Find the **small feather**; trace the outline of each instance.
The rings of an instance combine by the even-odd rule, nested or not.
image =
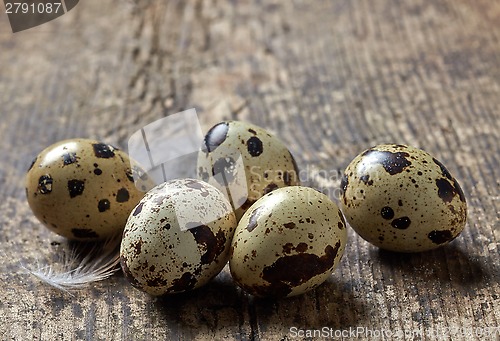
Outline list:
[[[97,244],[85,252],[85,244],[70,245],[70,251],[63,254],[62,264],[46,265],[41,265],[38,260],[36,269],[31,269],[22,264],[23,268],[46,284],[58,289],[69,293],[70,290],[79,289],[84,287],[90,283],[103,280],[109,277],[119,269],[117,266],[120,260],[120,254],[119,249],[120,241],[120,237],[115,237],[101,244]]]

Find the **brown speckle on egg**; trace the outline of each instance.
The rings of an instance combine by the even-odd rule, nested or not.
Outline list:
[[[246,229],[250,232],[251,232],[256,228],[258,224],[258,220],[260,213],[261,210],[258,206],[256,209],[252,211],[249,217],[247,227],[246,225]]]
[[[196,285],[197,284],[197,280],[195,276],[191,273],[189,272],[185,272],[179,279],[175,279],[172,281],[172,285],[168,290],[168,292],[180,292],[189,290],[193,289]],[[163,283],[164,286],[167,283]]]
[[[98,208],[99,212],[104,212],[110,209],[111,205],[108,199],[101,199],[98,204]]]
[[[384,219],[389,220],[393,218],[394,216],[394,212],[391,207],[386,206],[381,209],[381,215]]]
[[[78,158],[77,159],[76,153],[66,153],[62,155],[63,163],[64,166],[66,166],[71,164],[76,163]]]
[[[219,255],[223,253],[224,249],[226,246],[226,237],[224,231],[220,230],[214,235],[213,231],[209,227],[205,225],[200,225],[196,227],[189,230],[193,235],[200,249],[202,249],[204,252],[201,257],[201,264],[210,264],[216,260]]]
[[[451,231],[449,230],[440,231],[434,230],[435,231],[431,231],[428,235],[428,238],[434,243],[439,245],[450,241],[453,239],[453,235]]]
[[[116,201],[120,203],[123,203],[128,201],[130,197],[130,195],[127,189],[125,188],[120,188],[117,193],[116,197]]]
[[[275,183],[271,183],[265,187],[264,190],[264,194],[270,193],[272,191],[278,188],[278,184],[277,186]]]
[[[257,137],[255,136],[251,136],[247,141],[247,148],[248,152],[251,156],[256,157],[263,153],[263,144],[261,140]]]
[[[93,144],[94,153],[97,158],[111,158],[115,156],[114,149],[112,146],[102,143],[95,143],[97,144]]]
[[[226,156],[218,159],[212,166],[212,174],[218,183],[223,186],[226,186],[234,180],[236,175],[235,172],[235,160],[231,157]]]
[[[393,175],[403,172],[411,163],[407,158],[410,156],[407,152],[393,152],[385,150],[380,150],[372,149],[366,151],[363,156],[368,160],[373,163],[380,163],[388,174]]]
[[[140,214],[142,210],[144,204],[143,203],[139,203],[135,208],[133,212],[133,216],[136,216]]]
[[[48,194],[52,192],[52,188],[53,180],[51,176],[47,174],[48,175],[44,175],[40,176],[38,183],[38,187],[37,188],[39,193],[42,194]],[[27,189],[27,193],[29,191],[28,187]]]
[[[126,259],[122,256],[120,258],[120,263],[123,273],[124,274],[126,279],[128,280],[131,285],[137,288],[140,288],[139,282],[135,279],[127,265]]]
[[[69,180],[67,185],[70,197],[73,198],[77,196],[82,195],[85,188],[85,181],[79,180]]]
[[[403,217],[395,219],[391,222],[391,226],[398,229],[406,229],[410,226],[411,222],[411,220],[407,217]]]
[[[315,276],[320,275],[333,267],[338,250],[340,246],[340,241],[338,241],[334,248],[328,244],[324,251],[325,253],[320,256],[313,254],[305,253],[301,253],[294,255],[286,255],[279,258],[269,266],[264,267],[262,274],[262,278],[266,281],[275,285],[279,283],[293,288],[305,283]]]
[[[210,129],[206,135],[204,141],[204,147],[205,147],[204,151],[209,153],[213,151],[220,145],[225,141],[229,128],[229,124],[226,122],[221,122]]]

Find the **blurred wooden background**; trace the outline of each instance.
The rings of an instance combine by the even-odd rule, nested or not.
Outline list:
[[[192,1],[111,1],[85,0],[61,19],[12,35],[5,13],[0,13],[0,340],[293,340],[292,327],[307,329],[327,327],[338,330],[361,327],[392,332],[422,331],[423,336],[407,334],[406,340],[433,340],[432,332],[451,340],[498,340],[500,336],[500,225],[499,221],[500,151],[500,1],[476,0]],[[285,141],[295,155],[306,183],[337,198],[340,173],[357,153],[380,142],[406,143],[423,148],[442,161],[457,178],[467,196],[469,218],[465,232],[447,247],[428,253],[407,255],[379,251],[349,231],[349,245],[339,268],[323,286],[303,296],[277,301],[251,298],[234,286],[226,270],[208,286],[192,293],[156,300],[130,287],[121,274],[74,293],[73,297],[46,286],[21,271],[19,263],[56,262],[66,245],[63,239],[49,232],[32,216],[24,196],[23,175],[34,155],[53,142],[72,137],[93,137],[125,148],[129,136],[137,129],[168,114],[195,107],[207,127],[223,119],[243,119],[269,129]],[[483,337],[464,336],[454,328],[480,334],[486,326],[498,330]]]

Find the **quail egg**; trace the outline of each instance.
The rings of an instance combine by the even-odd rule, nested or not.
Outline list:
[[[442,163],[424,151],[410,146],[393,144],[386,144],[373,147],[358,155],[346,168],[341,183],[341,205],[347,220],[354,230],[363,238],[374,245],[386,250],[404,252],[416,252],[434,249],[446,244],[459,235],[465,226],[467,212],[465,196],[459,184]]]
[[[249,123],[238,121],[220,122],[210,129],[204,139],[204,146],[198,157],[198,178],[210,183],[223,191],[230,199],[238,219],[242,216],[245,211],[259,198],[275,189],[287,186],[298,185],[300,181],[296,162],[287,147],[277,138],[261,128]]]
[[[237,222],[230,203],[218,189],[204,182],[194,179],[171,180],[157,186],[148,192],[131,213],[123,234],[120,253],[123,272],[133,286],[149,294],[156,296],[187,291],[202,286],[219,273],[227,262],[230,244]]]
[[[299,186],[292,186],[275,190],[258,199],[247,211],[239,222],[232,242],[230,260],[230,270],[234,280],[242,289],[253,295],[263,297],[282,297],[302,294],[318,286],[327,279],[338,264],[343,254],[347,237],[345,221],[340,210],[327,196],[311,188]]]
[[[134,184],[134,180],[129,158],[127,154],[110,145],[93,140],[85,139],[73,139],[59,142],[46,148],[36,157],[27,173],[25,183],[28,202],[36,217],[53,232],[72,240],[95,240],[109,238],[122,232],[129,214],[151,184],[146,180],[142,183],[143,191],[139,190]]]

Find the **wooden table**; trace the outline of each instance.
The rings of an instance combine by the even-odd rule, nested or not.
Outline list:
[[[432,332],[450,340],[498,340],[500,336],[500,235],[499,210],[500,147],[500,2],[493,0],[458,0],[212,1],[109,1],[85,0],[63,17],[38,27],[12,35],[5,13],[0,13],[0,245],[0,340],[291,340],[300,331],[330,327],[333,336],[343,333],[347,340],[357,332],[360,339],[400,339],[395,332],[405,332],[408,340],[433,340]],[[121,273],[71,295],[50,288],[20,269],[20,263],[34,265],[37,261],[55,263],[67,243],[43,227],[33,216],[25,200],[23,177],[34,155],[52,143],[65,138],[92,137],[125,148],[130,135],[141,127],[164,116],[194,106],[206,127],[224,119],[245,120],[264,127],[278,135],[294,153],[306,184],[322,190],[337,200],[340,173],[358,152],[381,142],[406,143],[423,148],[441,160],[460,181],[468,202],[468,224],[460,237],[444,248],[422,254],[398,254],[380,251],[349,231],[349,244],[340,266],[325,284],[303,296],[280,300],[254,299],[233,285],[227,269],[206,287],[189,294],[155,300],[130,286]],[[480,335],[487,326],[497,331],[483,338],[464,336],[457,328]]]

